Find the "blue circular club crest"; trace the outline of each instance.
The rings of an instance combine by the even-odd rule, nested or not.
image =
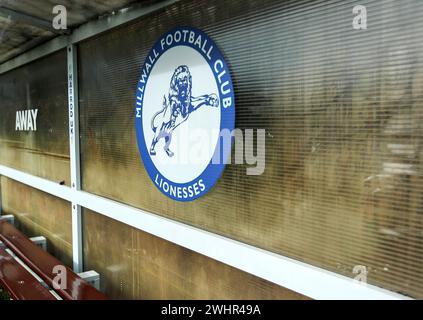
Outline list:
[[[221,175],[230,156],[235,118],[235,106],[234,91],[229,69],[221,52],[212,39],[199,29],[184,26],[174,28],[161,36],[150,51],[143,65],[137,88],[135,107],[135,121],[138,146],[144,165],[152,181],[163,194],[177,201],[192,201],[205,195],[214,185]]]

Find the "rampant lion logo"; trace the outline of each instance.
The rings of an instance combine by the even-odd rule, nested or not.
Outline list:
[[[204,105],[215,107],[219,107],[219,101],[216,94],[208,94],[197,97],[192,97],[192,77],[187,65],[182,65],[176,68],[170,82],[170,87],[168,97],[164,94],[163,105],[163,109],[156,113],[153,117],[151,124],[152,129],[154,133],[150,149],[150,155],[156,155],[155,146],[161,138],[165,138],[165,144],[164,149],[168,156],[171,157],[175,154],[168,148],[171,142],[173,130],[188,119],[190,114]]]

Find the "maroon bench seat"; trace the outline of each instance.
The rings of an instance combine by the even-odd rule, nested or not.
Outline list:
[[[12,299],[17,300],[57,300],[50,292],[7,252],[0,244],[0,285],[8,291]]]
[[[92,286],[86,282],[69,268],[63,265],[63,263],[36,245],[12,225],[5,221],[0,221],[0,239],[9,249],[27,265],[59,295],[66,300],[104,300],[108,298]],[[54,288],[54,282],[57,274],[52,271],[58,266],[63,266],[66,271],[66,286],[61,289]]]

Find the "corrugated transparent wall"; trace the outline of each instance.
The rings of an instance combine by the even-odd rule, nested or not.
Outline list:
[[[0,164],[8,166],[45,178],[70,185],[68,120],[67,97],[67,70],[66,51],[63,50],[8,72],[0,76]],[[36,131],[18,129],[29,129],[22,127],[18,128],[16,125],[17,111],[37,110]],[[32,129],[35,129],[35,124],[32,124]]]
[[[66,51],[63,50],[0,75],[0,165],[7,166],[60,183],[70,184],[69,149],[67,95],[67,72]],[[72,265],[71,212],[71,208],[69,203],[5,177],[0,177],[1,214],[14,214],[17,226],[29,236],[46,236],[49,251],[68,265]],[[17,111],[21,112],[26,111],[28,116],[28,111],[37,109],[36,124],[32,122],[32,127],[29,131],[28,121],[26,128],[16,126]]]
[[[84,209],[83,218],[85,265],[86,270],[94,269],[101,274],[101,290],[114,299],[309,299],[301,295],[259,278],[169,242],[106,217],[100,214]]]
[[[47,250],[56,257],[68,266],[72,267],[72,233],[71,206],[69,202],[63,200],[5,177],[0,176],[1,208],[2,214],[13,214],[15,218],[15,225],[29,237],[40,236],[46,237],[47,241]]]
[[[369,282],[414,297],[423,298],[423,194],[423,47],[421,39],[423,32],[423,1],[368,0],[359,2],[368,8],[368,30],[359,31],[352,28],[354,1],[314,1],[203,0],[183,1],[137,21],[82,43],[79,48],[82,170],[83,189],[180,221],[352,277],[354,266],[367,266]],[[220,47],[232,72],[236,98],[236,127],[241,128],[266,128],[266,169],[262,176],[247,176],[245,165],[229,165],[219,182],[209,194],[193,203],[177,203],[163,196],[150,180],[142,164],[136,145],[133,110],[136,86],[141,66],[150,48],[161,34],[176,25],[191,25],[202,29],[211,36]],[[86,231],[90,238],[101,232],[94,225]],[[89,249],[85,257],[89,262],[95,254]]]

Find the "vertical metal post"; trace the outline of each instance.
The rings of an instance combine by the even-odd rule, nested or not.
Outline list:
[[[80,190],[81,186],[80,161],[79,132],[78,82],[77,65],[77,52],[75,44],[72,44],[67,47],[68,82],[68,96],[69,118],[69,134],[70,152],[71,186],[72,190]],[[75,272],[83,272],[83,267],[82,218],[81,207],[76,202],[72,202],[72,239],[73,261],[73,268]]]

